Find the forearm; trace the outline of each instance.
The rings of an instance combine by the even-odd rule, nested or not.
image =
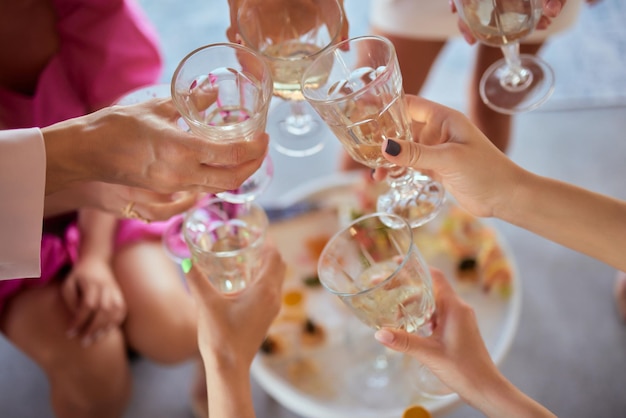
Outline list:
[[[203,354],[203,358],[207,380],[207,384],[209,404],[209,415],[218,417],[229,418],[254,418],[255,416],[250,383],[249,365],[238,362],[228,362],[215,359],[214,356]]]
[[[82,209],[79,214],[79,224],[81,231],[80,257],[93,257],[108,261],[111,259],[113,251],[113,241],[117,219],[111,215],[95,209]]]
[[[560,244],[600,260],[620,270],[626,271],[626,260],[623,256],[623,250],[626,246],[626,202],[586,190],[566,183],[532,174],[527,172],[509,203],[500,213],[496,213],[497,217],[535,233]]]
[[[486,388],[470,399],[464,399],[467,403],[480,411],[490,418],[499,418],[503,417],[512,418],[524,418],[528,417],[539,418],[554,418],[557,416],[546,408],[522,392],[504,377],[500,375],[498,380]]]

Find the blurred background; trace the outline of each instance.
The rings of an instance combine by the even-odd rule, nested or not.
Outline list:
[[[618,318],[613,301],[614,269],[515,227],[495,221],[497,227],[509,243],[517,262],[523,295],[521,319],[512,346],[501,367],[506,376],[528,394],[561,416],[577,418],[598,417],[626,417],[626,325]],[[593,6],[584,6],[578,23],[573,29],[549,41],[540,55],[554,68],[557,82],[553,97],[539,110],[516,117],[510,157],[524,167],[539,174],[560,179],[626,200],[626,16],[626,3],[622,0],[602,0]],[[205,44],[224,41],[229,15],[226,0],[140,0],[141,4],[159,33],[165,65],[162,81],[169,82],[176,65],[190,51]],[[134,394],[126,418],[190,418],[189,393],[194,368],[191,363],[173,367],[161,367],[142,359],[134,361]],[[0,337],[0,418],[50,418],[52,414],[49,406],[47,381],[36,366]],[[427,98],[464,111],[468,68],[471,64],[472,48],[460,38],[451,42],[439,59],[422,94]],[[268,204],[308,181],[335,172],[341,149],[337,141],[330,141],[321,153],[305,159],[291,159],[272,152],[275,164],[275,180],[260,202]],[[369,0],[344,0],[353,36],[368,34]],[[270,399],[256,383],[253,388],[258,418],[299,418]],[[483,416],[466,405],[445,416],[452,418]]]

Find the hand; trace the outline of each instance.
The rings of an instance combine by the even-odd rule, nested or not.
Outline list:
[[[308,4],[304,4],[296,5],[292,2],[288,0],[247,0],[252,4],[261,4],[268,17],[282,18],[280,11],[286,8],[293,7],[297,8],[289,16],[302,16],[300,20],[294,23],[292,21],[292,26],[298,28],[298,33],[302,34],[306,33],[312,29],[316,21],[314,18],[317,14],[314,10],[318,7],[313,0]],[[246,0],[229,0],[230,16],[230,25],[226,32],[227,37],[230,42],[241,43],[241,39],[238,33],[237,17],[241,6]],[[261,32],[269,35],[276,43],[281,38],[283,26],[280,21],[269,19],[265,22],[267,29]],[[337,42],[348,39],[349,29],[349,23],[345,11],[344,4],[344,0],[338,0],[343,17],[342,27],[336,41]],[[269,30],[273,28],[275,31]]]
[[[59,190],[76,181],[99,181],[149,189],[161,193],[171,193],[184,190],[213,193],[236,189],[261,166],[267,150],[268,138],[265,133],[259,134],[253,141],[237,143],[215,143],[189,132],[184,131],[177,125],[180,116],[171,99],[154,99],[135,105],[108,107],[82,117],[64,121],[42,129],[48,162],[47,169],[46,195]]]
[[[432,336],[422,337],[402,330],[386,329],[376,332],[375,337],[386,346],[394,350],[405,353],[413,357],[430,369],[441,381],[467,401],[475,400],[477,392],[485,386],[494,387],[501,379],[501,375],[493,362],[481,336],[474,310],[457,295],[439,270],[431,269],[436,300],[436,311]]]
[[[504,154],[495,147],[487,137],[460,112],[413,95],[406,95],[408,112],[413,121],[412,125],[414,142],[404,141],[385,141],[382,146],[383,156],[392,163],[402,166],[411,167],[430,175],[443,184],[447,191],[453,195],[461,206],[476,216],[494,216],[509,203],[527,172],[515,164]],[[374,180],[380,181],[386,176],[385,170],[378,168],[374,174]]]
[[[256,279],[240,292],[235,294],[225,294],[218,292],[197,267],[193,266],[186,276],[198,309],[198,337],[199,345],[204,361],[212,366],[216,363],[223,366],[227,364],[231,367],[249,367],[264,339],[270,324],[279,311],[281,302],[281,290],[286,268],[281,256],[272,245],[267,243],[260,256],[263,262]]]
[[[62,297],[72,316],[67,334],[71,338],[80,338],[83,346],[89,346],[113,328],[120,325],[125,318],[127,313],[125,301],[120,289],[106,260],[94,257],[79,259],[63,283],[62,290]]]

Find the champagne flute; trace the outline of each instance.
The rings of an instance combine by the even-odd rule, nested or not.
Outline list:
[[[431,318],[435,311],[435,303],[430,272],[413,240],[413,232],[409,224],[402,218],[396,215],[378,212],[360,217],[335,234],[324,247],[318,262],[318,277],[325,288],[339,297],[361,322],[374,329],[386,327],[401,329],[424,336],[432,333]],[[422,365],[414,374],[413,383],[424,396],[438,397],[453,393]],[[375,362],[373,370],[379,378],[361,380],[366,383],[370,381],[377,382],[373,389],[380,390],[382,383],[411,379],[407,370],[387,370],[394,375],[380,379],[387,366],[380,356]]]
[[[530,54],[520,54],[519,47],[520,40],[531,34],[542,16],[542,0],[454,0],[457,11],[476,39],[487,45],[501,48],[504,58],[493,63],[484,73],[479,84],[479,92],[484,103],[495,111],[506,114],[513,114],[536,109],[548,100],[553,93],[555,83],[553,69],[543,60]]]
[[[343,23],[342,10],[337,0],[277,0],[270,2],[259,0],[245,0],[239,7],[237,22],[238,35],[245,45],[261,53],[272,69],[274,95],[283,100],[270,111],[268,127],[273,147],[283,154],[294,157],[310,156],[322,150],[324,146],[324,135],[319,132],[323,124],[305,101],[302,95],[300,82],[304,71],[318,55],[337,40]]]
[[[269,222],[264,210],[258,205],[251,202],[240,204],[227,202],[217,198],[213,198],[187,212],[183,224],[183,234],[195,264],[202,270],[216,288],[224,293],[234,293],[242,290],[254,279],[254,272],[260,262],[260,250],[264,242]]]
[[[388,39],[375,36],[366,36],[346,40],[323,51],[303,74],[302,87],[303,95],[329,126],[353,159],[371,168],[384,167],[388,169],[387,181],[390,186],[389,190],[378,198],[376,211],[398,214],[407,220],[412,227],[420,226],[431,220],[439,213],[445,198],[445,191],[442,185],[423,174],[410,168],[398,167],[388,162],[382,154],[381,147],[385,139],[412,140],[411,123],[406,111],[400,71],[394,47]]]

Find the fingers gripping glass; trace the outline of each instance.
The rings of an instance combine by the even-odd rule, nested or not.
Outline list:
[[[519,53],[519,41],[533,32],[542,15],[542,0],[454,0],[457,11],[476,39],[489,46],[501,48],[504,58],[497,61],[486,70],[480,81],[479,92],[484,103],[495,111],[506,114],[513,114],[536,109],[548,100],[554,91],[554,72],[546,62],[536,56]]]
[[[302,84],[304,96],[328,125],[353,159],[371,168],[384,167],[388,169],[387,181],[390,186],[389,191],[378,198],[377,211],[398,214],[408,221],[413,228],[432,220],[438,213],[444,201],[445,193],[443,186],[425,175],[412,169],[392,165],[384,157],[380,148],[385,139],[412,140],[410,121],[406,109],[400,71],[394,47],[386,38],[368,36],[346,40],[322,52],[304,73]]]
[[[244,0],[238,9],[237,30],[243,44],[261,53],[269,64],[272,72],[274,95],[284,100],[272,108],[269,116],[268,129],[273,147],[283,154],[294,157],[302,157],[312,155],[323,149],[323,125],[318,116],[303,99],[300,82],[304,71],[318,54],[338,40],[343,21],[341,8],[337,0],[277,0],[269,2],[260,0]]]
[[[326,245],[318,261],[318,276],[323,286],[342,300],[361,322],[376,330],[385,327],[400,329],[424,336],[431,335],[431,318],[435,311],[435,303],[430,272],[413,241],[413,232],[408,223],[398,216],[384,213],[375,213],[359,218],[333,236]],[[385,369],[388,364],[379,357],[370,368],[370,373],[376,373],[377,379],[364,378],[352,384],[361,385],[373,382],[376,390],[380,390],[383,383],[408,378],[424,395],[436,397],[452,393],[429,370],[422,366],[410,376],[409,370]],[[380,377],[386,371],[386,380]]]

